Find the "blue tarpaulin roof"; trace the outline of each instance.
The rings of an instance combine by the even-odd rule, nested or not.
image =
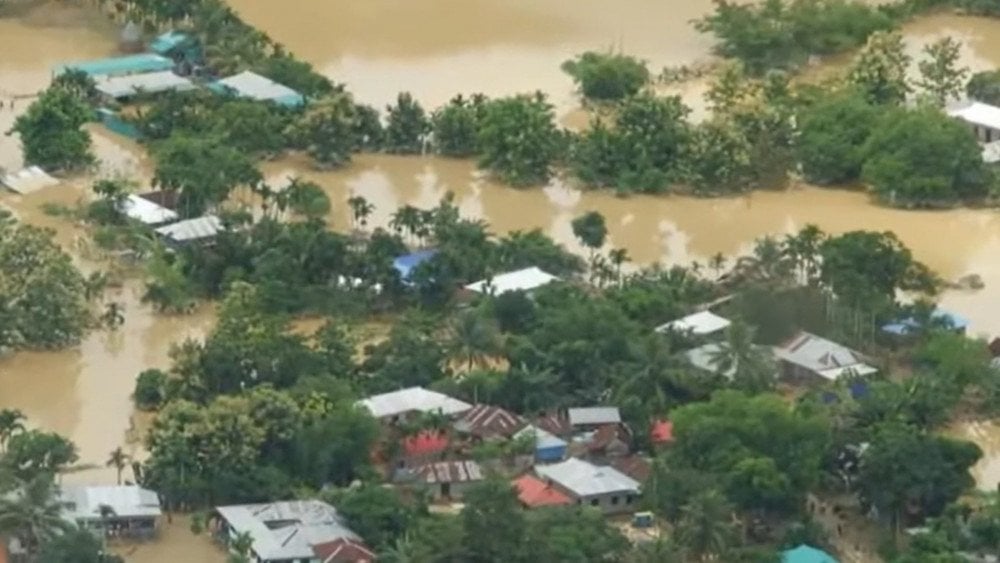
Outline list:
[[[185,33],[172,30],[157,36],[150,44],[150,50],[157,54],[166,55],[190,40],[192,37]]]
[[[156,54],[147,53],[134,55],[65,64],[56,67],[54,72],[58,75],[68,71],[81,71],[91,76],[114,76],[171,70],[174,66],[174,62],[170,59]]]
[[[429,250],[424,250],[401,256],[394,259],[393,266],[399,273],[402,280],[407,281],[415,268],[424,262],[430,259],[437,254],[437,250],[431,249]]]
[[[884,332],[900,336],[904,336],[922,327],[916,319],[909,317],[910,318],[900,319],[884,325],[880,328]],[[936,321],[945,321],[952,329],[965,331],[969,323],[967,319],[940,309],[936,309],[931,315],[931,318]]]
[[[782,563],[838,563],[838,561],[824,551],[803,544],[793,549],[782,552]]]

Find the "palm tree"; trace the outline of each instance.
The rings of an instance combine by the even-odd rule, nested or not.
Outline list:
[[[684,563],[685,561],[683,550],[669,539],[661,536],[654,541],[649,541],[637,544],[626,559],[627,563]]]
[[[119,446],[110,452],[108,460],[106,462],[106,467],[115,467],[117,474],[117,482],[120,486],[122,483],[122,473],[125,468],[128,467],[131,457],[123,451],[123,449]]]
[[[251,559],[251,552],[253,545],[253,537],[247,532],[240,532],[229,543],[230,555],[226,563],[250,563]]]
[[[367,225],[368,219],[376,207],[362,196],[353,196],[346,200],[352,211],[354,227],[364,229]]]
[[[391,217],[389,225],[392,229],[398,233],[406,231],[410,237],[416,238],[421,229],[424,225],[424,217],[420,210],[410,205],[405,205],[397,210]]]
[[[378,559],[387,563],[411,563],[415,561],[414,544],[408,532],[402,536],[396,539],[392,546],[379,554]]]
[[[712,365],[718,373],[725,375],[732,373],[733,384],[743,390],[753,393],[761,392],[773,388],[776,370],[774,364],[763,350],[754,343],[755,329],[741,320],[735,320],[727,330],[726,340],[719,344],[719,348],[710,359]]]
[[[680,519],[675,529],[675,536],[679,543],[689,550],[691,554],[703,561],[719,557],[725,554],[734,539],[732,520],[732,510],[722,495],[716,490],[708,490],[694,497],[682,509]]]
[[[71,529],[73,525],[62,517],[63,506],[58,499],[58,491],[52,475],[43,473],[36,476],[29,481],[22,481],[17,488],[15,493],[0,497],[0,535],[11,535],[17,537],[29,553],[36,551],[43,542]]]
[[[499,330],[494,321],[485,317],[478,310],[468,310],[457,315],[451,325],[450,347],[453,354],[462,356],[466,361],[469,372],[477,364],[482,365],[486,359],[495,355],[500,351],[500,335]]]
[[[105,311],[101,316],[101,321],[109,330],[115,330],[125,323],[124,306],[118,302],[111,302],[107,304]]]
[[[6,451],[7,443],[14,434],[25,431],[24,421],[27,419],[21,410],[15,409],[4,409],[0,411],[0,451]]]
[[[628,262],[630,258],[627,249],[621,248],[623,249],[612,249],[609,254],[610,263],[614,266],[616,272],[618,283],[621,284],[622,280],[622,267],[624,263]]]
[[[782,252],[794,262],[799,283],[812,284],[819,278],[819,265],[818,261],[820,246],[825,237],[823,231],[813,224],[808,224],[795,235],[787,235],[782,242]]]

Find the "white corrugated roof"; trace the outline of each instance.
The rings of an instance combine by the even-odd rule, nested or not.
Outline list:
[[[261,101],[271,101],[300,96],[295,90],[250,71],[245,71],[235,75],[219,80],[219,84],[231,89],[241,96]]]
[[[690,363],[695,367],[708,372],[719,374],[731,379],[735,376],[736,369],[735,365],[724,373],[720,373],[719,366],[715,364],[715,359],[722,351],[722,345],[715,343],[710,343],[685,352],[685,355]]]
[[[976,101],[972,101],[963,104],[950,107],[946,111],[949,116],[960,119],[972,124],[993,129],[1000,130],[1000,107],[998,107]]]
[[[514,435],[515,438],[519,438],[525,434],[532,433],[535,435],[535,445],[536,449],[545,449],[553,447],[566,447],[568,443],[543,429],[530,425],[521,430]]]
[[[803,331],[782,345],[774,348],[775,356],[781,360],[791,363],[816,373],[827,379],[835,380],[845,373],[852,372],[863,374],[876,373],[877,369],[864,363],[864,358],[857,352],[837,343],[807,332]]]
[[[177,220],[179,215],[172,210],[133,194],[129,194],[123,203],[121,212],[129,217],[147,225],[157,225]]]
[[[58,184],[59,180],[49,175],[38,166],[31,166],[18,171],[0,175],[0,184],[19,194],[28,194],[46,187]]]
[[[158,93],[168,91],[182,91],[191,90],[196,87],[189,79],[179,76],[172,71],[148,72],[147,73],[108,77],[100,79],[96,82],[97,90],[103,94],[113,98],[119,98],[133,96],[141,92],[150,93]]]
[[[620,413],[618,407],[586,407],[584,408],[572,408],[568,409],[568,418],[571,425],[614,424],[621,422]]]
[[[617,470],[607,466],[597,466],[574,457],[555,464],[535,466],[535,471],[540,477],[551,480],[578,497],[587,497],[613,493],[638,493],[640,483]]]
[[[730,326],[731,322],[727,319],[720,316],[716,315],[710,311],[702,311],[667,323],[656,328],[656,332],[665,332],[671,330],[678,332],[690,332],[697,335],[705,335],[720,331]]]
[[[252,550],[263,560],[284,560],[301,559],[312,560],[315,556],[312,546],[345,538],[356,540],[361,539],[344,524],[337,510],[328,504],[317,500],[303,500],[247,505],[217,507],[216,511],[238,533],[248,533],[253,541]]]
[[[396,391],[372,396],[358,402],[358,404],[367,408],[376,418],[380,418],[398,415],[416,411],[428,413],[437,412],[447,415],[454,415],[462,413],[470,409],[471,405],[443,394],[418,387],[413,387]]]
[[[464,286],[469,290],[484,294],[497,295],[513,291],[529,291],[560,279],[536,267],[532,267],[498,275],[490,279],[483,280]]]
[[[183,242],[216,236],[223,228],[221,220],[215,216],[209,215],[205,216],[181,221],[155,229],[156,233],[175,242]]]
[[[124,518],[137,517],[155,517],[161,514],[158,496],[155,492],[135,486],[68,486],[61,489],[60,501],[68,507],[63,515],[66,519],[77,520],[97,520],[101,518],[101,506],[108,506],[116,516]]]

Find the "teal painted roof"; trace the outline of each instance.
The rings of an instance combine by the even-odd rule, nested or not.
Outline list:
[[[171,70],[175,64],[171,59],[154,54],[147,53],[134,55],[89,61],[70,63],[57,66],[54,71],[56,75],[69,71],[81,71],[91,76],[114,76]]]
[[[161,55],[165,55],[184,44],[192,38],[185,33],[172,30],[157,36],[150,44],[150,50]]]
[[[838,561],[825,552],[816,548],[804,544],[792,549],[782,552],[782,563],[838,563]]]

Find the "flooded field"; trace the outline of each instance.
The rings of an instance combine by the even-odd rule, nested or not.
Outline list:
[[[760,192],[743,198],[715,199],[633,197],[625,200],[603,193],[581,192],[557,181],[541,190],[516,190],[489,182],[467,161],[363,155],[344,171],[317,173],[295,157],[265,165],[265,174],[276,185],[297,174],[323,184],[335,205],[331,218],[335,228],[348,226],[347,196],[362,195],[377,206],[372,223],[384,226],[398,205],[432,206],[450,190],[465,214],[487,220],[497,232],[540,228],[571,248],[577,248],[570,226],[572,217],[596,209],[608,218],[611,247],[625,248],[638,263],[684,264],[714,255],[744,253],[758,236],[793,231],[810,222],[834,233],[855,229],[892,230],[923,260],[947,279],[977,273],[987,285],[981,292],[945,294],[944,305],[972,319],[974,332],[1000,335],[1000,214],[993,210],[901,211],[872,206],[865,194],[800,186],[786,192]],[[550,93],[564,116],[577,106],[569,79],[557,68],[563,60],[583,50],[615,47],[647,59],[652,69],[708,59],[711,43],[688,23],[711,8],[710,0],[436,0],[341,0],[337,2],[230,0],[248,20],[349,88],[364,102],[382,106],[404,88],[432,107],[458,93],[479,91],[493,95],[540,89]],[[76,349],[54,353],[21,353],[0,359],[0,407],[20,407],[36,425],[65,434],[80,446],[81,462],[101,468],[68,475],[67,480],[111,483],[115,472],[102,467],[109,451],[121,445],[137,453],[134,428],[141,424],[132,411],[130,396],[135,376],[145,368],[167,366],[170,343],[204,334],[212,326],[211,310],[184,317],[158,317],[140,302],[139,284],[128,284],[110,298],[126,305],[126,325],[116,333],[94,332]],[[0,131],[6,131],[29,100],[19,97],[13,110],[8,105],[12,96],[27,96],[48,84],[51,67],[63,61],[107,56],[115,51],[116,30],[91,11],[53,3],[0,10],[0,97]],[[975,70],[1000,65],[1000,21],[942,15],[916,21],[904,29],[912,52],[945,34],[964,41],[963,61]],[[44,202],[73,203],[85,193],[85,185],[55,187],[26,198],[0,192],[0,205],[11,208],[24,220],[56,228],[63,245],[74,250],[80,233],[63,220],[45,216],[40,209]],[[175,521],[162,542],[127,552],[129,562],[211,561],[216,554],[204,539],[189,540],[185,524]],[[105,168],[148,178],[148,161],[137,146],[94,128],[95,149]],[[0,135],[0,167],[17,168],[22,164],[17,139]],[[980,472],[985,487],[993,488],[1000,477],[1000,461]],[[685,86],[687,97],[696,100],[701,92],[697,84]],[[83,268],[95,267],[81,258]]]

